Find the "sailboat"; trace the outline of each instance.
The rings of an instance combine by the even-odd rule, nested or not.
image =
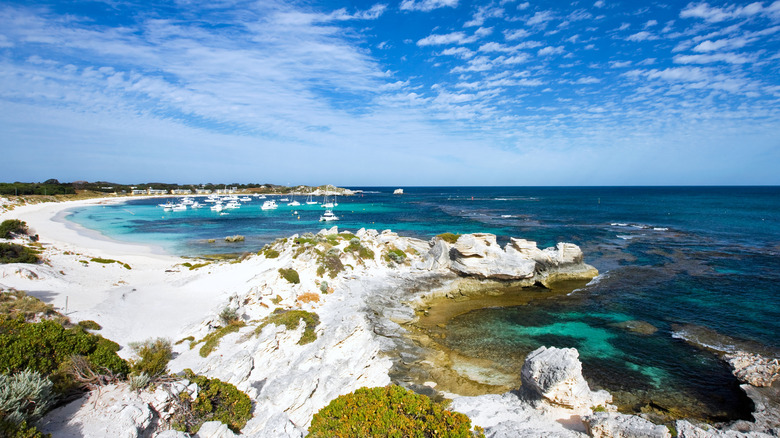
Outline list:
[[[318,204],[318,202],[313,200],[313,195],[312,197],[311,191],[310,194],[308,196],[306,203],[308,205],[314,205]]]
[[[292,197],[292,201],[287,204],[289,206],[299,206],[300,204],[300,202],[299,202],[294,199],[294,194]]]

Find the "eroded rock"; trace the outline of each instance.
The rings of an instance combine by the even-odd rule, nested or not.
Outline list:
[[[582,419],[585,424],[589,435],[594,438],[671,438],[671,434],[666,426],[662,425],[656,425],[649,421],[637,416],[614,413],[599,412],[587,416]]]

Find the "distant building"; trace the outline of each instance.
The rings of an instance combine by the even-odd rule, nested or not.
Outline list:
[[[200,189],[196,189],[196,193],[199,194],[211,194],[212,192],[213,191],[209,189],[199,188]]]
[[[175,189],[171,191],[174,194],[181,194],[183,195],[192,194],[192,190],[190,189]]]
[[[147,191],[145,190],[137,189],[133,189],[132,191],[132,195],[143,195],[147,194]]]
[[[159,195],[168,194],[168,190],[162,189],[152,189],[151,187],[147,189],[147,193],[150,195]]]

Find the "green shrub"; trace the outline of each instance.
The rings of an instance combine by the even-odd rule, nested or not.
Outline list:
[[[11,219],[3,221],[0,225],[0,238],[7,239],[13,238],[13,234],[17,234],[26,235],[28,232],[28,228],[25,222],[17,219]]]
[[[394,262],[400,264],[404,262],[406,258],[406,254],[400,249],[393,248],[388,250],[387,254],[385,256],[385,260],[389,262]]]
[[[344,266],[340,259],[340,250],[337,248],[330,248],[325,254],[317,249],[319,267],[318,265],[317,275],[321,277],[327,272],[330,278],[335,278],[338,274],[340,272],[344,270]]]
[[[0,414],[3,420],[16,424],[27,422],[33,423],[39,419],[48,411],[54,400],[54,396],[52,391],[53,385],[51,381],[36,371],[24,370],[10,375],[0,374]]]
[[[90,320],[89,320],[78,321],[78,325],[85,329],[90,330],[101,330],[102,328],[99,324],[94,321]]]
[[[452,244],[456,243],[456,242],[460,236],[460,234],[447,233],[443,233],[436,236],[437,237],[443,240],[448,243]]]
[[[440,404],[434,402],[426,396],[417,394],[395,385],[385,387],[373,388],[361,388],[352,393],[338,397],[314,415],[307,437],[318,438],[339,437],[343,438],[358,437],[441,437],[464,438],[483,435],[479,432],[472,433],[470,419],[464,414],[448,411]]]
[[[289,282],[293,284],[300,284],[300,278],[298,273],[295,269],[289,268],[290,269],[279,268],[279,272],[282,278],[286,279]]]
[[[356,238],[352,238],[349,245],[344,248],[344,252],[356,252],[360,259],[374,259],[374,252],[361,244],[360,240]]]
[[[223,326],[228,325],[239,320],[239,317],[236,309],[233,309],[229,307],[225,307],[219,314],[219,320]]]
[[[43,434],[34,426],[28,426],[27,421],[17,424],[4,420],[0,416],[0,437],[9,438],[51,438],[51,434]]]
[[[292,310],[276,309],[273,313],[266,318],[264,322],[255,329],[255,333],[258,335],[267,324],[284,325],[287,330],[297,329],[302,319],[305,323],[306,327],[302,336],[298,343],[300,345],[304,345],[312,342],[317,339],[314,330],[320,323],[319,316],[315,313],[302,310]]]
[[[278,250],[273,249],[270,245],[266,245],[260,253],[260,254],[269,259],[279,258],[280,254]]]
[[[55,317],[57,314],[52,305],[46,304],[34,297],[28,295],[22,291],[11,290],[6,292],[0,292],[0,318],[5,317],[9,317],[13,318],[20,316],[25,320],[31,319],[39,315],[46,317]]]
[[[139,374],[133,374],[128,377],[128,383],[133,390],[139,390],[143,389],[147,387],[151,381],[151,377],[147,374],[144,371]]]
[[[245,322],[240,320],[236,320],[225,326],[220,328],[209,334],[197,343],[204,342],[204,344],[199,351],[200,357],[206,357],[218,346],[221,339],[223,337],[230,333],[236,332],[241,328],[245,326]]]
[[[25,246],[9,243],[0,243],[0,264],[17,263],[27,263],[31,264],[39,262],[38,254],[33,250]]]
[[[219,380],[196,375],[190,369],[184,369],[185,378],[198,385],[198,395],[193,401],[186,397],[182,400],[185,405],[185,412],[178,412],[174,419],[174,429],[192,434],[197,433],[203,423],[209,421],[219,421],[226,425],[235,433],[239,433],[251,416],[252,404],[248,396],[233,385]]]
[[[130,346],[133,351],[139,358],[131,363],[131,370],[134,375],[145,374],[152,378],[162,375],[166,373],[168,363],[172,357],[172,348],[170,340],[164,338],[150,339],[140,343],[131,343]]]
[[[27,369],[48,375],[61,370],[61,366],[67,363],[71,355],[85,356],[96,369],[106,369],[115,374],[126,374],[130,371],[128,363],[118,356],[113,348],[116,344],[101,337],[87,332],[79,326],[66,329],[57,322],[47,320],[36,323],[27,323],[20,316],[15,319],[0,319],[0,370],[14,373]]]

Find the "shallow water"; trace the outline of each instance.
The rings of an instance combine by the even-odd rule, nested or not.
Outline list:
[[[339,228],[353,231],[361,228],[390,229],[404,235],[426,238],[444,232],[491,232],[503,243],[511,236],[527,238],[546,248],[562,240],[580,245],[587,261],[602,273],[598,281],[567,296],[535,300],[524,306],[507,305],[470,311],[447,322],[446,345],[468,356],[490,359],[501,369],[518,370],[517,361],[540,345],[579,348],[586,378],[595,386],[609,389],[626,409],[685,410],[707,419],[743,418],[748,404],[725,365],[712,353],[696,348],[673,336],[676,325],[693,324],[733,337],[753,341],[775,352],[780,346],[780,262],[780,187],[690,188],[479,188],[406,188],[404,196],[394,196],[391,189],[338,199]],[[161,200],[136,200],[124,205],[90,207],[73,212],[70,219],[117,239],[159,245],[176,254],[191,255],[225,252],[255,251],[273,239],[333,226],[317,222],[324,208],[301,205],[263,213],[259,207],[262,201],[254,201],[222,217],[208,210],[164,213],[157,205]],[[652,334],[640,334],[626,329],[622,323],[641,320],[658,329]],[[246,236],[244,243],[225,244],[223,237],[238,234]]]

